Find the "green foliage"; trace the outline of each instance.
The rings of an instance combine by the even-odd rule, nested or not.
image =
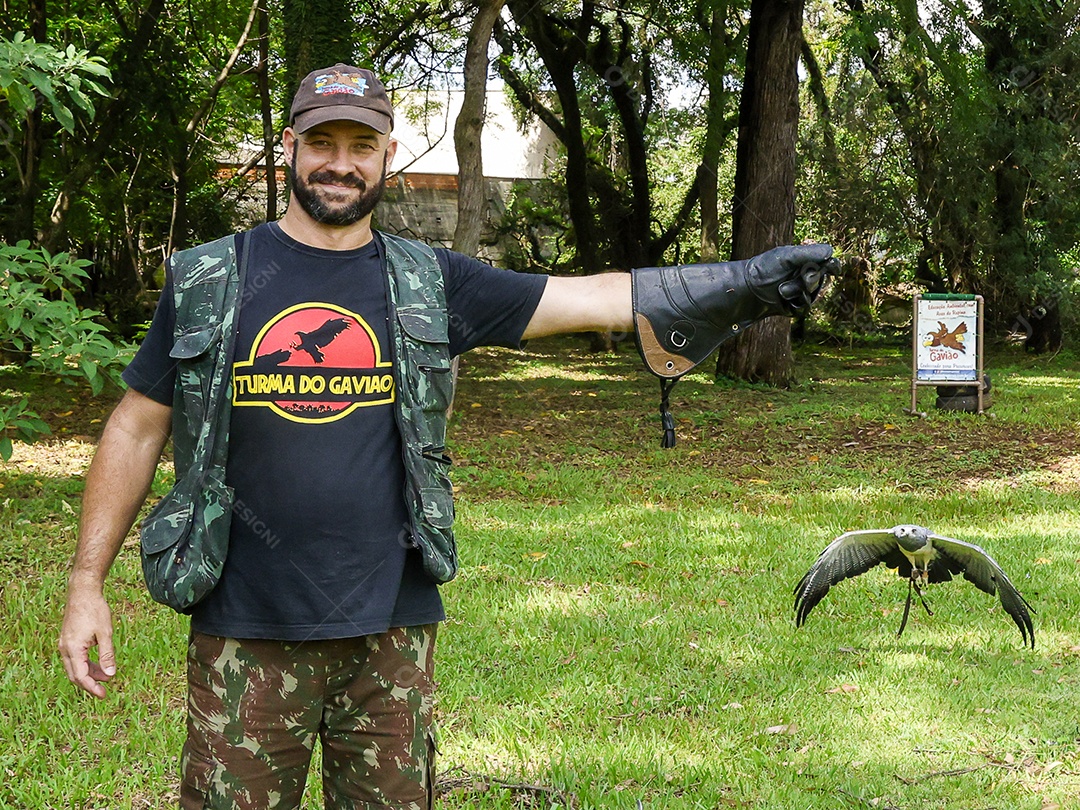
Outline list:
[[[71,45],[61,49],[46,43],[39,43],[19,32],[10,40],[0,39],[0,96],[20,120],[29,115],[38,105],[37,93],[45,100],[58,123],[70,134],[75,128],[75,118],[71,104],[92,118],[95,112],[93,101],[88,93],[104,97],[108,94],[102,83],[110,78],[110,73],[103,60]]]
[[[71,258],[67,253],[51,254],[43,248],[32,248],[27,241],[13,246],[0,244],[0,325],[4,334],[0,341],[0,351],[26,360],[26,368],[58,377],[88,382],[93,393],[98,394],[109,380],[119,384],[119,374],[124,364],[121,349],[110,339],[104,326],[97,322],[100,313],[79,307],[74,297],[87,276],[85,268],[90,262]],[[29,399],[23,398],[19,402],[0,406],[0,458],[11,458],[12,444],[5,431],[12,430],[22,439],[30,440],[47,432],[47,427],[30,407]]]
[[[509,247],[504,262],[507,267],[519,271],[538,271],[564,275],[574,273],[574,254],[572,246],[568,244],[566,203],[563,184],[552,179],[533,183],[527,182],[515,183],[510,192],[505,210],[498,224],[498,233],[508,238]]]
[[[1020,313],[1042,298],[1058,300],[1065,320],[1075,311],[1076,247],[1080,242],[1080,204],[1069,188],[1080,169],[1080,131],[1075,124],[1079,43],[1055,7],[1034,15],[1027,3],[1005,0],[984,5],[978,14],[946,3],[918,14],[913,3],[883,0],[844,10],[827,4],[808,5],[807,37],[820,65],[824,86],[804,103],[801,194],[802,233],[833,241],[843,251],[872,263],[882,290],[915,281],[923,289],[980,293],[986,298],[988,326],[1002,336]]]

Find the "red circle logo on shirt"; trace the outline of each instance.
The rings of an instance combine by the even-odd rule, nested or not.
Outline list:
[[[269,320],[256,336],[248,360],[233,364],[233,405],[267,407],[287,419],[307,423],[320,423],[340,419],[357,408],[390,403],[394,400],[395,389],[391,362],[383,361],[380,345],[372,329],[360,316],[335,305],[323,303],[305,303],[284,310]]]

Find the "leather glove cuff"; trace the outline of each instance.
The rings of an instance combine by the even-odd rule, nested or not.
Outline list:
[[[720,344],[762,318],[775,315],[797,315],[809,308],[823,286],[824,274],[835,271],[836,262],[829,244],[780,247],[746,260],[722,263],[632,269],[633,311],[638,347],[649,371],[662,378],[677,378],[687,373],[712,353]]]

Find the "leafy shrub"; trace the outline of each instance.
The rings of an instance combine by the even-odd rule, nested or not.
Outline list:
[[[90,262],[72,258],[66,253],[51,254],[43,248],[32,248],[29,242],[23,241],[13,246],[0,244],[0,353],[23,358],[27,369],[74,381],[81,380],[88,382],[94,394],[98,394],[109,380],[117,382],[130,348],[113,342],[104,326],[96,320],[101,313],[79,307],[73,294],[80,290],[87,275],[84,269]],[[49,428],[30,407],[28,398],[14,404],[0,405],[0,459],[9,460],[12,453],[11,431],[27,442],[47,433]]]

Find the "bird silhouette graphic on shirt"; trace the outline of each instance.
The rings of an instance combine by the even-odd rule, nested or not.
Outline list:
[[[349,328],[349,321],[344,318],[334,318],[328,320],[316,329],[309,332],[294,332],[301,339],[297,342],[290,344],[290,348],[295,351],[305,351],[310,355],[315,363],[322,363],[326,356],[319,350],[330,344],[340,333]]]

